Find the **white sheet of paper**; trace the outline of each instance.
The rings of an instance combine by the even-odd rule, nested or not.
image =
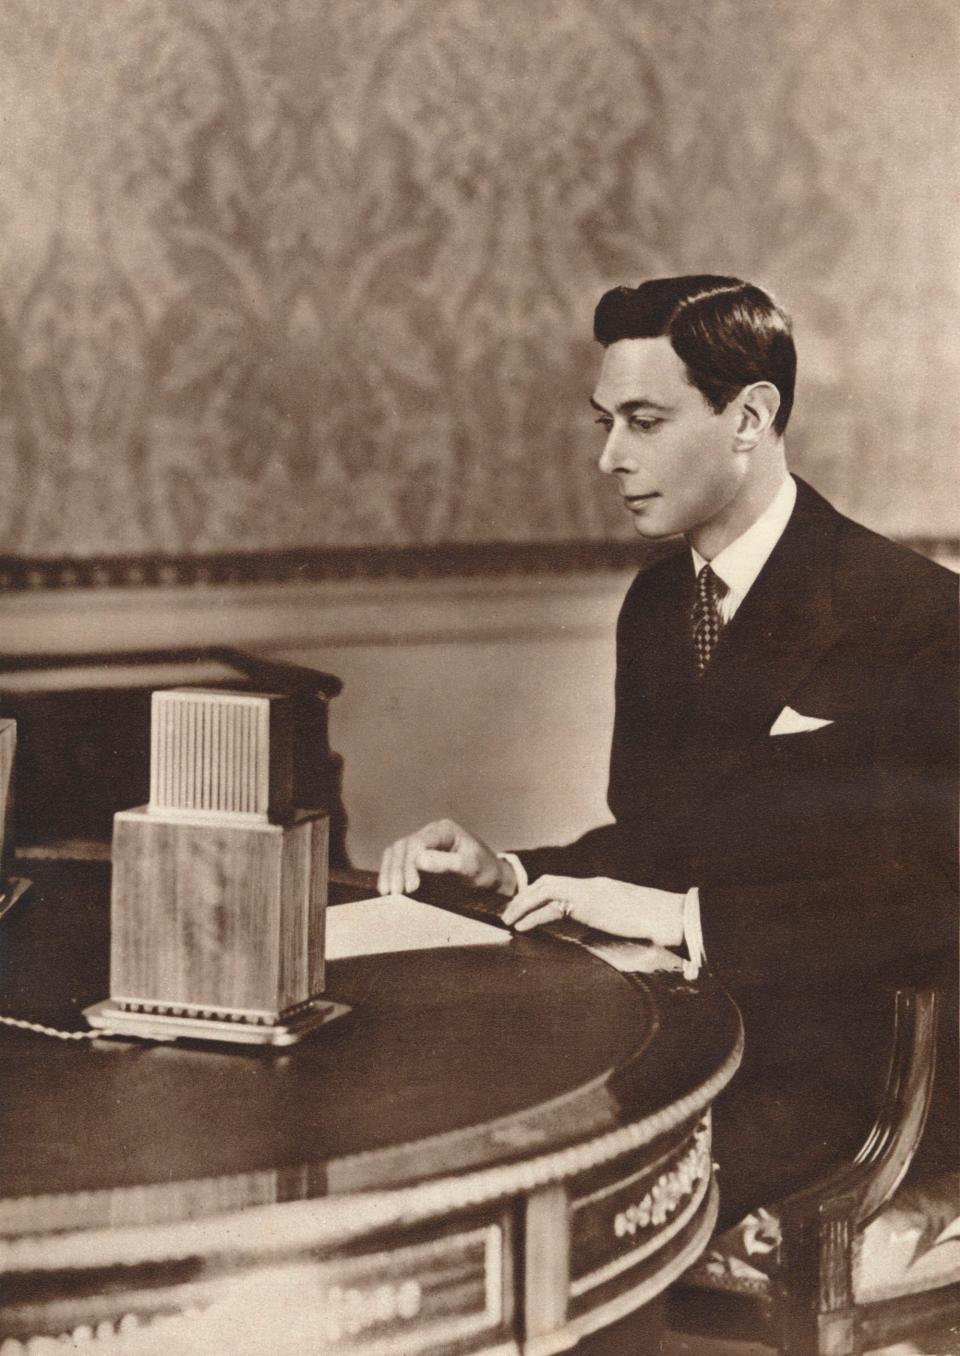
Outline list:
[[[446,947],[499,944],[511,941],[510,931],[398,895],[389,895],[335,906],[327,909],[325,954],[327,961],[361,955]]]

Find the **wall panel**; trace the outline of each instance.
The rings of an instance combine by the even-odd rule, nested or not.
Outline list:
[[[803,374],[792,442],[798,468],[853,515],[895,535],[957,536],[958,290],[952,247],[957,225],[956,7],[951,0],[714,0],[325,0],[4,0],[0,7],[0,433],[0,554],[30,559],[145,558],[475,542],[611,541],[630,535],[612,494],[594,485],[597,438],[584,407],[597,358],[588,336],[592,306],[602,287],[656,273],[708,269],[739,272],[771,286],[795,313]]]

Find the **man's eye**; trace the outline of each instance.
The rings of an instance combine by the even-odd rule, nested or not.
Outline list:
[[[613,420],[606,416],[597,417],[594,422],[609,432],[613,426]]]
[[[630,427],[639,429],[645,432],[651,431],[657,427],[662,421],[657,418],[652,418],[648,416],[636,416],[630,419]]]

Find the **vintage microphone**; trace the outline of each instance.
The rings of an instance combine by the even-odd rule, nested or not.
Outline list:
[[[324,999],[324,931],[328,879],[329,817],[324,810],[297,808],[293,802],[296,702],[284,695],[184,688],[152,693],[150,804],[114,815],[112,859],[110,998],[84,1012],[92,1027],[153,1039],[190,1038],[256,1044],[287,1045],[350,1009]]]

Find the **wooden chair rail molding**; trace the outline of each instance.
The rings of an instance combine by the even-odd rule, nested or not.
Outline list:
[[[193,587],[313,582],[396,581],[566,575],[628,568],[658,549],[639,546],[631,537],[620,541],[589,541],[445,543],[400,547],[306,548],[272,552],[236,552],[207,556],[119,556],[80,558],[39,558],[0,556],[0,591],[48,592],[53,591]],[[960,544],[929,540],[918,544],[916,549],[931,552]]]
[[[176,555],[32,558],[0,555],[0,591],[45,591],[122,588],[232,585],[313,581],[390,580],[565,575],[635,567],[638,559],[653,558],[661,548],[641,546],[629,536],[621,540],[444,542],[408,546],[321,548],[299,548],[268,552],[233,552],[207,556]],[[960,537],[910,536],[901,539],[915,551],[946,562],[960,562]]]

